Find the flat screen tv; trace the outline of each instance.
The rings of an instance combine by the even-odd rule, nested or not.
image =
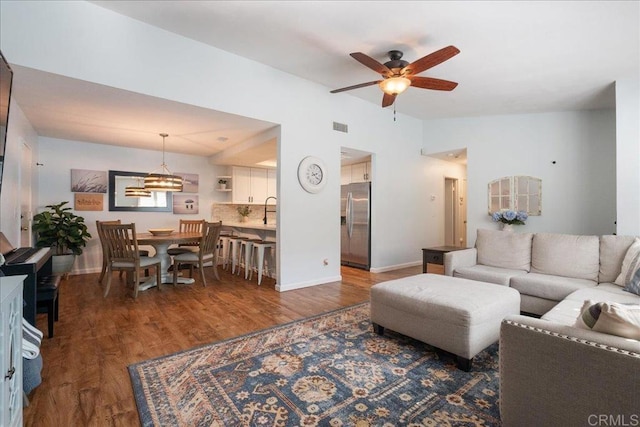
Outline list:
[[[2,183],[3,169],[5,158],[7,131],[12,84],[13,73],[8,63],[0,51],[0,193],[2,188]]]

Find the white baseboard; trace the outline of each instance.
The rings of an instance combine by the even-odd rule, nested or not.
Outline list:
[[[341,274],[336,276],[327,277],[306,282],[291,283],[283,285],[279,284],[276,284],[275,289],[280,292],[309,287],[319,285],[336,282],[340,282],[342,278]]]
[[[382,267],[370,268],[370,272],[373,273],[380,273],[385,272],[392,271],[405,268],[417,266],[421,266],[422,265],[422,261],[416,261],[412,262],[394,265]]]

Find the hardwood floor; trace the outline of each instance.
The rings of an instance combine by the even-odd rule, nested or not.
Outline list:
[[[41,347],[44,363],[41,385],[30,394],[30,405],[24,409],[24,426],[138,426],[139,420],[127,369],[130,364],[244,334],[368,300],[370,287],[375,283],[421,273],[421,267],[413,267],[386,273],[373,274],[366,271],[342,267],[342,282],[283,292],[275,292],[273,279],[265,278],[259,288],[255,280],[250,282],[219,269],[221,281],[214,281],[212,271],[206,271],[208,287],[204,288],[197,277],[195,285],[163,285],[161,292],[155,288],[142,292],[135,301],[131,296],[131,292],[115,272],[109,296],[103,298],[97,274],[71,276],[60,285],[60,312],[53,339],[44,339]],[[37,327],[46,333],[46,314],[37,317]],[[430,272],[438,272],[439,266],[429,266]]]

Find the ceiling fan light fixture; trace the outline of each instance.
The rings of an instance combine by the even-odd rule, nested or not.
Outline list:
[[[400,77],[391,77],[381,81],[379,84],[380,87],[383,92],[389,95],[396,95],[400,94],[406,90],[411,84],[411,82],[408,78],[399,76]]]
[[[163,161],[161,165],[161,173],[149,173],[144,179],[144,189],[150,191],[164,191],[179,192],[183,190],[183,181],[182,177],[172,174],[169,170],[165,162],[165,138],[169,135],[165,133],[161,133],[160,135],[163,139]]]

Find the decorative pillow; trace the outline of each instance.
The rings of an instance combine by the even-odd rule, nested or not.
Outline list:
[[[627,291],[635,294],[640,296],[640,267],[634,274],[631,280],[622,290]]]
[[[612,302],[595,302],[588,300],[584,302],[581,312],[576,321],[575,326],[584,329],[590,329],[595,331],[632,339],[640,340],[640,305],[628,304],[623,304]]]
[[[622,264],[621,272],[615,280],[615,284],[623,287],[630,283],[634,274],[640,267],[640,237],[636,237],[634,241],[627,251]]]
[[[585,300],[579,314],[574,326],[583,329],[588,329],[592,330],[598,320],[601,313],[601,307],[602,303],[596,303],[590,300]]]

